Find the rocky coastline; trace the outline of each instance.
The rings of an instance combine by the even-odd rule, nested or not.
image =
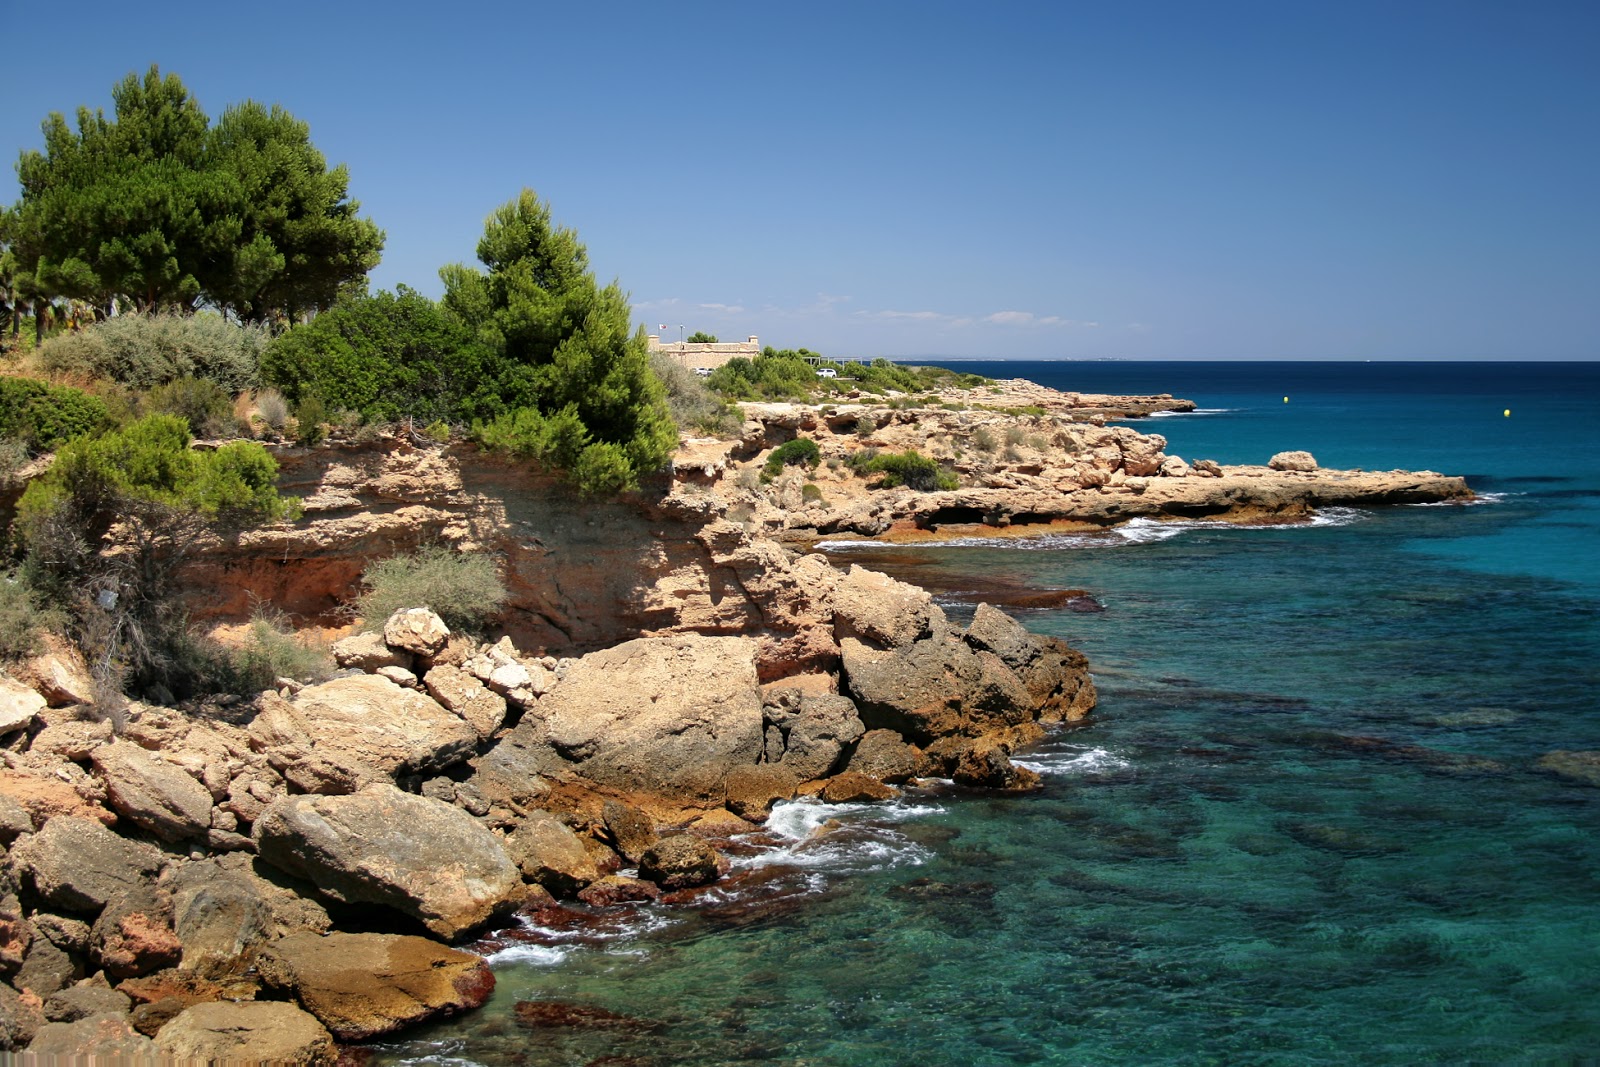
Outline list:
[[[283,489],[304,498],[302,519],[204,545],[188,572],[194,618],[225,629],[259,600],[341,635],[332,647],[338,675],[314,686],[287,679],[254,699],[96,709],[84,664],[56,645],[0,677],[0,1045],[38,1063],[53,1055],[103,1055],[134,1063],[193,1059],[332,1064],[344,1047],[481,1006],[495,982],[471,938],[559,901],[595,911],[687,902],[727,872],[725,853],[785,799],[884,800],[915,778],[944,778],[970,789],[1022,791],[1038,783],[1011,755],[1094,710],[1094,685],[1083,655],[985,603],[960,627],[922,589],[857,566],[842,571],[809,547],[832,536],[893,540],[1099,529],[1132,519],[1299,520],[1330,504],[1470,500],[1464,481],[1433,474],[1322,471],[1306,454],[1283,453],[1265,467],[1235,468],[1166,455],[1164,439],[1108,421],[1194,407],[1174,398],[1095,398],[1007,382],[981,396],[857,399],[828,406],[749,405],[736,441],[686,440],[666,483],[625,501],[575,501],[547,479],[465,446],[398,440],[279,449]],[[431,610],[411,608],[354,635],[340,612],[367,561],[436,541],[493,554],[511,594],[496,641],[451,632]],[[907,448],[931,457],[961,483],[951,491],[885,487],[850,457]],[[803,436],[817,445],[819,464],[763,476],[774,448]]]

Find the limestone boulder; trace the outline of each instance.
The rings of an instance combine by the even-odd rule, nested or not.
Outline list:
[[[154,1041],[159,1054],[177,1062],[219,1064],[236,1062],[267,1063],[289,1067],[322,1067],[339,1062],[333,1036],[315,1017],[294,1004],[279,1002],[205,1002],[187,1008],[162,1026]]]
[[[395,612],[384,624],[383,639],[386,645],[392,649],[419,656],[432,656],[444,649],[451,636],[449,628],[437,614],[426,608],[410,608]]]
[[[440,801],[403,792],[389,785],[377,785],[348,796],[290,796],[268,808],[253,827],[259,858],[287,873],[310,881],[329,897],[342,902],[380,904],[417,919],[435,935],[447,939],[463,933],[516,906],[522,883],[517,869],[494,834],[461,809]]]
[[[113,810],[136,825],[169,842],[205,836],[211,825],[213,797],[203,784],[189,773],[132,742],[120,741],[94,749],[91,756],[93,766],[105,783],[108,801]]]
[[[179,968],[209,978],[226,979],[248,970],[260,945],[290,933],[307,932],[324,933],[332,926],[322,906],[268,880],[246,865],[224,866],[214,859],[185,865],[171,877],[175,932],[183,948]]]
[[[652,821],[643,811],[617,800],[606,800],[602,808],[602,821],[607,835],[618,853],[629,862],[637,864],[645,851],[659,839]]]
[[[896,790],[875,777],[853,771],[847,771],[828,780],[821,793],[822,799],[829,803],[850,803],[880,801],[890,799],[898,794]]]
[[[342,668],[359,670],[365,673],[375,673],[386,667],[409,669],[412,663],[411,653],[389,647],[381,633],[368,632],[349,636],[334,643],[330,650],[336,664]]]
[[[897,649],[877,650],[849,637],[841,643],[842,661],[848,688],[869,728],[890,728],[919,743],[954,734],[972,735],[1033,719],[1035,702],[1016,674],[994,653],[975,651],[964,642],[951,638],[922,640]]]
[[[736,815],[754,822],[763,822],[771,812],[774,803],[794,798],[798,781],[794,771],[780,764],[759,764],[735,767],[729,771],[724,783],[725,807]]]
[[[949,626],[945,616],[926,591],[877,572],[854,565],[833,589],[831,602],[836,639],[853,638],[880,648],[900,647],[930,635]]]
[[[51,707],[92,704],[95,700],[95,688],[88,669],[80,652],[68,642],[53,634],[44,634],[41,641],[42,651],[24,661],[15,668],[16,678],[40,694]]]
[[[975,650],[992,652],[1014,670],[1021,670],[1037,657],[1039,649],[1038,639],[1011,616],[987,603],[980,603],[963,637]]]
[[[680,834],[662,839],[644,852],[638,868],[640,877],[654,883],[664,890],[691,888],[708,884],[716,880],[721,874],[718,854],[701,838],[692,834]]]
[[[126,1015],[102,1013],[68,1023],[48,1023],[39,1028],[26,1053],[18,1058],[18,1065],[82,1063],[156,1066],[156,1046],[149,1038],[137,1032]]]
[[[1273,455],[1268,463],[1268,468],[1277,471],[1309,472],[1318,470],[1318,465],[1312,454],[1306,451],[1285,451]]]
[[[267,947],[259,958],[260,973],[267,984],[291,993],[340,1041],[363,1041],[432,1019],[443,1018],[481,1006],[494,990],[495,978],[482,957],[443,946],[426,938],[403,935],[338,933],[322,937],[310,934],[291,935]]]
[[[28,748],[29,754],[69,761],[85,761],[95,749],[114,740],[114,725],[109,716],[102,714],[89,705],[75,704],[41,713],[38,721],[43,725],[31,738]]]
[[[1089,668],[1087,657],[1058,638],[1043,636],[1036,638],[1039,653],[1020,669],[1018,673],[1037,710],[1039,720],[1045,722],[1072,722],[1085,719],[1096,706],[1097,692]]]
[[[853,702],[840,694],[810,693],[792,689],[780,689],[768,693],[764,713],[767,724],[767,761],[786,769],[798,781],[824,778],[836,768],[847,749],[863,735],[865,727]]]
[[[894,730],[878,729],[867,732],[861,737],[847,763],[847,770],[888,783],[906,782],[918,772],[919,751],[909,744]]]
[[[128,996],[106,985],[87,981],[52,994],[44,1003],[45,1018],[53,1022],[72,1022],[98,1014],[127,1014],[131,1008],[131,1002]]]
[[[570,828],[548,813],[536,810],[520,822],[505,843],[506,852],[527,880],[544,887],[557,896],[572,897],[586,886],[602,877],[602,873],[582,841]]]
[[[291,702],[271,693],[263,694],[260,712],[249,727],[250,742],[284,778],[304,792],[349,793],[365,785],[389,781],[396,773],[440,771],[472,756],[479,737],[470,725],[426,696],[374,675],[339,678],[301,691]]]
[[[151,845],[121,837],[95,821],[65,815],[52,818],[40,832],[19,840],[10,853],[14,868],[29,887],[44,901],[67,911],[97,913],[117,895],[151,882],[165,864],[161,853]]]
[[[764,743],[762,708],[755,663],[756,646],[749,638],[684,635],[632,640],[569,662],[564,679],[538,702],[534,741],[564,762],[568,771],[603,786],[707,801],[720,798],[722,781],[731,767],[758,762]]]
[[[422,681],[429,695],[443,707],[459,716],[471,726],[479,739],[486,739],[492,736],[505,719],[507,707],[505,698],[493,691],[477,678],[459,667],[448,665],[437,665],[428,670]]]
[[[46,700],[30,686],[5,675],[0,675],[0,735],[30,727],[39,715],[47,706]]]

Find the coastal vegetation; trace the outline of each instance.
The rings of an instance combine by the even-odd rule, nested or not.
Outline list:
[[[462,553],[442,545],[427,545],[410,554],[395,556],[372,563],[362,573],[363,591],[351,607],[352,615],[361,619],[366,630],[377,630],[397,610],[425,606],[441,617],[451,629],[480,634],[508,596],[493,559],[481,553]]]
[[[865,363],[832,361],[808,349],[778,349],[768,346],[755,358],[735,357],[709,375],[706,385],[729,399],[751,401],[824,401],[836,395],[860,392],[882,395],[892,392],[919,393],[947,388],[970,389],[990,382],[983,376],[952,371],[942,367],[901,365],[881,358]],[[833,370],[835,377],[819,376],[821,370]]]

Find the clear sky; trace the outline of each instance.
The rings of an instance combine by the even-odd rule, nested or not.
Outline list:
[[[1600,359],[1600,2],[1425,0],[1089,2],[528,3],[322,2],[74,4],[70,17],[26,18],[20,0],[0,0],[13,39],[0,70],[0,149],[39,148],[46,113],[109,105],[112,84],[155,63],[181,77],[211,116],[245,98],[280,104],[308,123],[318,148],[351,170],[351,194],[388,234],[376,285],[439,293],[438,266],[471,257],[486,214],[527,185],[586,241],[597,273],[630,291],[638,322],[813,349],[836,355],[1026,358]],[[16,199],[15,173],[4,173],[0,199]]]

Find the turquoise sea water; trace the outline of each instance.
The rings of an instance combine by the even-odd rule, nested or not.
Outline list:
[[[961,583],[976,578],[1091,591],[1104,613],[1028,612],[1029,627],[1066,637],[1090,654],[1102,696],[1098,716],[1025,757],[1046,776],[1043,790],[1020,798],[937,792],[874,808],[791,804],[741,857],[733,880],[694,906],[571,918],[495,943],[499,992],[485,1010],[384,1048],[379,1059],[496,1064],[1264,1064],[1558,1063],[1600,1058],[1600,790],[1541,773],[1534,761],[1549,750],[1600,748],[1600,365],[967,363],[960,368],[1091,392],[1167,392],[1195,399],[1207,413],[1142,421],[1182,457],[1261,463],[1279,449],[1309,448],[1326,467],[1427,468],[1466,475],[1485,504],[1332,512],[1318,525],[1275,529],[1140,525],[1109,536],[841,554],[947,590],[953,616],[971,610]],[[611,1012],[580,1025],[526,1028],[512,1016],[517,1000],[555,1001]],[[832,818],[840,827],[814,840],[808,832]]]

